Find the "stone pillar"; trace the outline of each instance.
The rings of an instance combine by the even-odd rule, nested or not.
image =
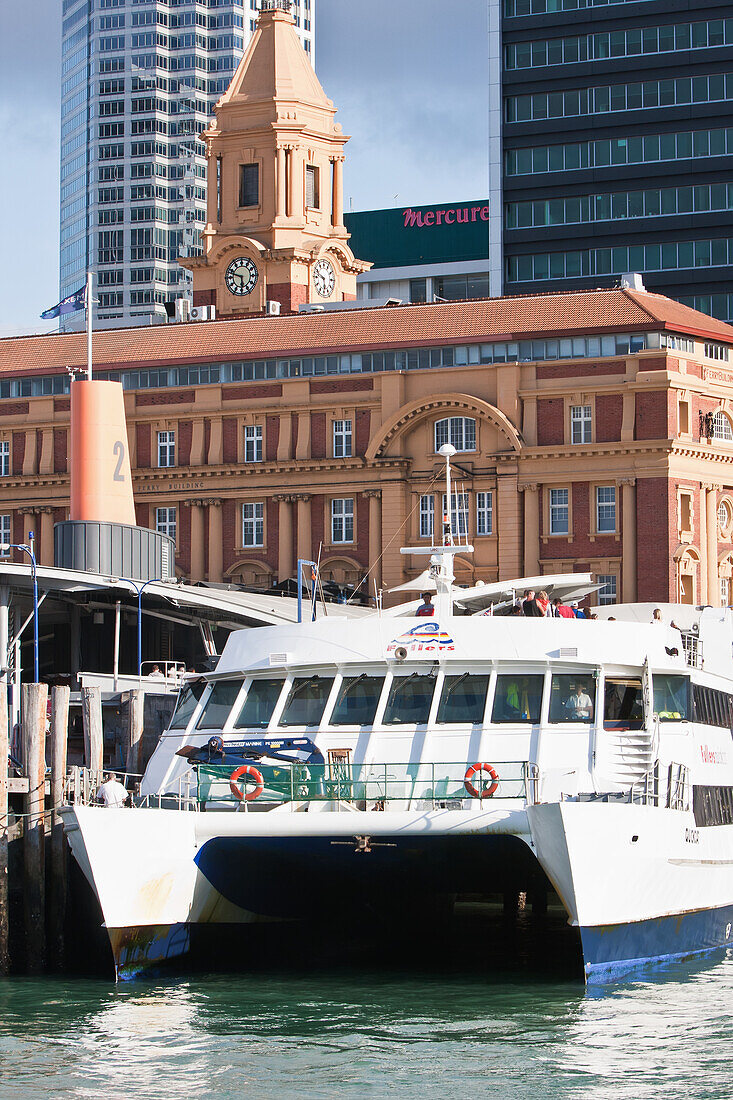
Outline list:
[[[514,469],[497,470],[497,510],[496,527],[498,534],[498,551],[499,581],[522,576],[521,564],[522,550],[522,530],[520,500],[517,483],[517,470],[514,462]]]
[[[405,544],[404,535],[404,526],[410,505],[410,497],[406,490],[406,482],[402,480],[383,481],[382,490],[382,544],[384,548],[381,571],[383,587],[389,589],[405,581],[408,568],[418,572],[424,569],[427,563],[424,556],[413,558],[400,554],[400,547]],[[398,593],[387,598],[393,604],[404,600],[404,594]]]
[[[539,493],[537,484],[528,484],[519,487],[519,491],[524,493],[524,576],[534,576],[539,575],[540,568],[539,563]]]
[[[222,512],[220,499],[211,498],[207,501],[209,508],[208,538],[209,556],[208,580],[212,582],[220,582],[223,578]]]
[[[381,489],[371,489],[365,491],[364,495],[369,499],[369,567],[368,586],[366,595],[372,596],[376,585],[377,592],[381,586],[382,515]]]
[[[54,565],[54,529],[53,508],[44,506],[37,514],[37,519],[40,530],[36,532],[38,541],[37,546],[39,564],[50,567]]]
[[[24,508],[19,509],[23,517],[23,543],[29,546],[29,535],[32,530],[37,537],[39,534],[37,521],[38,517],[34,509]],[[23,555],[22,562],[28,563],[27,557]]]
[[[278,554],[278,581],[286,580],[294,575],[293,550],[293,503],[296,499],[294,495],[280,494],[272,498],[279,503],[278,523],[279,527]]]
[[[301,219],[305,210],[303,189],[304,181],[304,169],[302,153],[297,146],[292,146],[290,153],[289,192],[288,205],[290,217]]]
[[[189,464],[192,466],[203,465],[205,457],[204,453],[205,441],[205,426],[203,418],[198,418],[193,421],[192,426],[192,438]]]
[[[343,165],[344,157],[341,156],[333,158],[333,183],[332,206],[332,223],[334,228],[343,228]]]
[[[286,210],[286,151],[284,146],[278,145],[276,151],[276,206],[275,215],[276,219],[280,219],[285,216]]]
[[[618,484],[622,491],[622,553],[621,602],[628,603],[637,601],[637,526],[635,478],[620,479]]]
[[[717,512],[717,494],[720,486],[716,485],[705,486],[706,530],[706,541],[705,556],[707,560],[707,583],[706,602],[714,606],[720,606],[720,591],[718,561]]]
[[[311,559],[312,549],[311,522],[311,496],[307,494],[297,494],[297,529],[296,533],[297,549],[297,558],[302,559]]]
[[[193,499],[188,502],[191,511],[190,522],[190,581],[200,581],[204,579],[204,530],[203,501]]]

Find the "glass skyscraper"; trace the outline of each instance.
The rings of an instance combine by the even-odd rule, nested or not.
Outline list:
[[[492,142],[492,257],[503,256],[502,270],[495,265],[492,292],[509,294],[615,285],[625,272],[641,272],[645,286],[726,320],[733,319],[733,21],[730,0],[492,0],[494,54],[500,54],[501,89],[494,88]]]
[[[206,220],[205,157],[197,137],[212,116],[214,104],[227,87],[253,31],[259,7],[258,0],[63,0],[61,130],[60,299],[84,284],[87,270],[95,272],[95,327],[147,324],[166,320],[165,303],[188,294],[190,274],[178,265],[177,257],[201,252],[200,235]],[[292,8],[298,32],[309,56],[314,60],[315,0],[294,0]],[[62,317],[63,329],[82,327],[83,313]]]

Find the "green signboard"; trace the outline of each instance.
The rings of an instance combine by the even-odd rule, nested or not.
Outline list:
[[[343,219],[351,236],[349,243],[356,257],[373,263],[375,268],[404,267],[425,264],[438,264],[481,259],[489,261],[489,213],[488,200],[473,201],[422,207],[404,207],[373,211],[346,213]]]

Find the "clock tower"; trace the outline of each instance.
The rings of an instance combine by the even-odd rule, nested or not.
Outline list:
[[[203,234],[203,256],[181,258],[180,263],[193,271],[194,305],[214,304],[219,318],[264,312],[267,301],[278,301],[283,312],[294,312],[301,303],[327,303],[356,299],[356,275],[372,266],[354,258],[343,221],[343,193],[342,174],[346,137],[334,120],[335,107],[325,94],[295,32],[289,0],[263,0],[256,30],[225,95],[216,103],[215,119],[201,136],[206,145],[208,198],[207,224]]]

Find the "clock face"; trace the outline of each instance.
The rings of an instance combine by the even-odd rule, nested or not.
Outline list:
[[[313,281],[315,289],[320,296],[326,298],[330,297],[333,292],[335,285],[335,274],[334,269],[330,262],[325,259],[321,259],[315,265],[313,271]]]
[[[256,285],[258,278],[258,268],[251,259],[244,257],[238,257],[229,264],[226,270],[225,280],[227,288],[233,295],[242,296],[250,294]]]

